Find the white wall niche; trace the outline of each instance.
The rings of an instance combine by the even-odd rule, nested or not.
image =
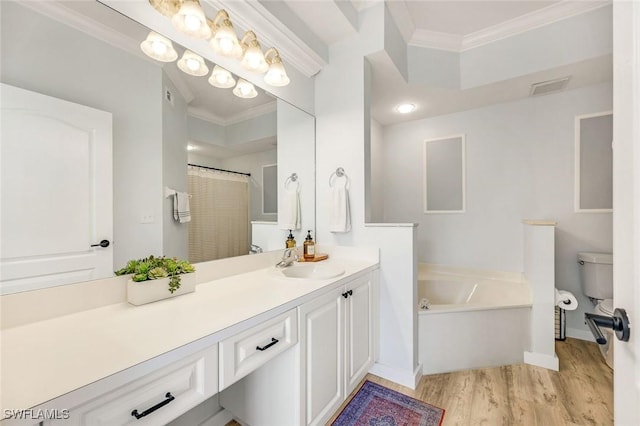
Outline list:
[[[464,213],[466,208],[466,190],[465,177],[466,161],[465,157],[466,147],[466,139],[465,134],[457,134],[448,136],[425,140],[423,155],[424,214],[441,214]]]
[[[612,149],[613,131],[613,115],[612,110],[575,116],[575,174],[574,209],[576,213],[612,213],[612,197],[613,185],[612,179],[613,173],[612,165],[613,157]]]
[[[269,164],[267,165],[262,165],[262,215],[277,215],[278,205],[277,164]]]

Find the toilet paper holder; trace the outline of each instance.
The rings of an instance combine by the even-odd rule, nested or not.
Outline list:
[[[630,335],[630,324],[625,310],[620,308],[616,308],[612,317],[589,313],[585,313],[585,322],[589,327],[598,344],[603,345],[607,343],[607,341],[599,327],[610,328],[614,331],[618,339],[625,342],[629,341]]]

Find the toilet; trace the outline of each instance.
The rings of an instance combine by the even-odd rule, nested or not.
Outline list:
[[[578,254],[578,260],[581,285],[583,293],[591,300],[594,305],[592,313],[605,316],[613,316],[613,257],[611,253],[600,253],[584,252]],[[601,328],[602,332],[607,340],[607,344],[599,345],[601,352],[608,366],[613,369],[613,346],[612,339],[616,337],[611,329]]]

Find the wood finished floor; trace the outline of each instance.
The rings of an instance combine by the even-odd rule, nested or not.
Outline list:
[[[592,425],[602,426],[613,425],[613,374],[601,357],[597,344],[569,338],[565,341],[556,343],[556,352],[560,361],[560,371],[556,372],[533,366],[523,364],[423,376],[415,391],[370,374],[365,378],[425,402],[446,409],[443,425],[531,426]],[[357,391],[356,389],[347,399],[328,424],[331,424]],[[240,424],[231,422],[227,426]]]

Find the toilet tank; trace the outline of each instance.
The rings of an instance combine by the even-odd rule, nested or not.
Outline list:
[[[609,253],[578,253],[578,259],[581,283],[583,294],[594,299],[604,299],[613,298],[613,256]]]

